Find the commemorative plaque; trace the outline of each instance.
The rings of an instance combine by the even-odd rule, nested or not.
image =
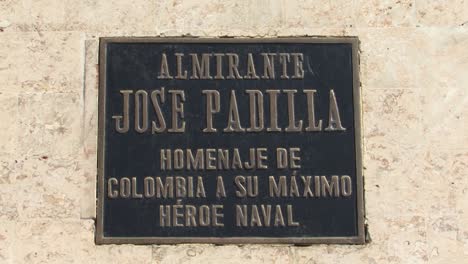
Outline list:
[[[364,243],[364,224],[360,129],[360,99],[358,73],[358,39],[352,38],[204,39],[184,38],[101,38],[100,43],[100,63],[99,121],[97,243],[171,244],[176,243],[279,243],[303,244],[324,243]]]

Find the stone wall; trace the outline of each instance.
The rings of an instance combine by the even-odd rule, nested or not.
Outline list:
[[[317,263],[466,263],[468,253],[468,0],[338,0],[334,1],[256,0],[243,1],[199,0],[195,1],[117,0],[102,1],[90,0],[1,0],[0,5],[0,192],[0,263]],[[211,37],[226,36],[249,37],[316,36],[358,36],[361,42],[360,75],[362,84],[364,164],[366,220],[371,241],[365,245],[317,245],[306,247],[283,245],[238,245],[216,246],[207,244],[152,246],[116,245],[95,246],[94,240],[97,113],[97,62],[98,38],[102,36],[190,36]]]

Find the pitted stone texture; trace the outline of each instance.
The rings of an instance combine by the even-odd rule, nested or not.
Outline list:
[[[83,229],[82,224],[74,221],[46,220],[28,220],[26,221],[17,222],[16,229],[16,238],[14,244],[14,263],[83,263]]]
[[[468,54],[464,51],[468,43],[468,30],[464,28],[451,30],[433,29],[426,30],[427,34],[434,40],[430,44],[430,48],[427,57],[431,62],[428,67],[432,72],[428,74],[423,87],[421,87],[421,94],[423,102],[422,116],[425,139],[424,143],[447,149],[464,149],[468,148],[468,134],[462,131],[467,131],[467,125],[468,121],[465,113],[468,111],[468,94],[466,90],[466,85],[468,82],[468,77],[464,69],[468,68]]]
[[[43,31],[52,28],[56,25],[60,25],[66,18],[65,9],[67,4],[66,1],[54,0],[46,2],[44,1],[20,0],[8,0],[0,2],[0,16],[3,21],[8,22],[3,30],[6,31]]]
[[[4,91],[9,91],[13,93],[38,92],[59,92],[80,91],[83,74],[83,51],[80,33],[31,32],[25,33],[6,32],[0,34],[0,71],[0,77]]]
[[[428,263],[424,216],[400,216],[394,217],[390,216],[388,217],[383,217],[381,221],[373,223],[374,232],[373,242],[369,244],[358,246],[342,245],[338,247],[331,245],[325,245],[295,248],[295,263],[314,263],[318,264],[335,263]]]
[[[282,1],[282,5],[280,8],[282,14],[279,26],[284,29],[292,29],[296,27],[301,28],[313,28],[336,27],[340,28],[353,26],[356,12],[354,1],[339,0],[337,1],[329,1],[323,2],[319,5],[315,4],[313,0],[306,1]]]
[[[57,219],[95,218],[96,208],[96,192],[95,188],[96,180],[96,163],[95,158],[88,160],[80,156],[76,156],[60,158],[52,156],[32,156],[13,161],[15,167],[8,173],[9,177],[4,179],[10,181],[0,192],[0,205],[4,213],[3,217],[8,217],[8,219],[28,219],[37,218],[42,219],[46,218]],[[6,163],[3,170],[6,171]]]
[[[119,0],[103,1],[55,0],[51,1],[35,0],[22,0],[20,1],[10,0],[0,2],[0,21],[5,21],[4,31],[105,31],[114,30],[122,32],[131,32],[145,30],[153,30],[155,23],[157,11],[155,2],[150,0],[138,1],[125,1]]]
[[[42,218],[49,218],[53,219],[64,218],[79,218],[79,204],[80,186],[84,179],[84,177],[79,169],[77,161],[73,158],[64,159],[44,156],[31,156],[19,161],[17,167],[17,172],[15,187],[18,210],[21,219]]]
[[[13,260],[15,255],[14,252],[14,243],[16,227],[16,223],[13,221],[6,221],[2,220],[0,227],[0,263],[14,263]]]
[[[429,42],[433,41],[427,33],[420,29],[410,28],[361,28],[356,30],[360,40],[361,46],[360,60],[361,80],[363,89],[375,88],[380,89],[407,89],[420,87],[423,82],[427,77],[427,67],[425,63],[428,59]]]
[[[447,87],[440,86],[436,87],[428,87],[421,93],[423,102],[422,117],[424,136],[424,144],[435,146],[440,149],[468,149],[468,117],[466,113],[468,113],[468,93],[465,87]]]
[[[18,145],[18,154],[25,156],[68,157],[78,153],[81,142],[81,121],[83,113],[81,95],[76,93],[57,93],[48,92],[44,93],[21,94],[19,98],[19,111],[21,114],[19,121]]]
[[[0,138],[9,140],[2,140],[0,147],[0,154],[6,154],[15,155],[18,143],[18,138],[13,135],[17,135],[18,131],[18,121],[20,115],[18,111],[18,95],[14,93],[0,93]]]
[[[66,24],[59,29],[67,28],[71,30],[86,31],[108,31],[110,30],[122,32],[129,32],[154,30],[156,18],[160,11],[156,9],[156,1],[146,0],[139,1],[135,0],[125,1],[120,0],[102,1],[83,1],[69,0],[66,10],[67,18],[64,22]]]
[[[464,0],[433,0],[429,1],[421,0],[416,0],[416,18],[419,25],[426,26],[466,26],[468,21],[468,1]]]
[[[118,263],[129,264],[139,263],[146,264],[152,264],[152,250],[151,246],[120,245],[111,245],[101,246],[95,247],[92,243],[87,245],[92,249],[94,249],[89,256],[91,263],[112,263],[118,260]]]
[[[399,27],[404,26],[410,26],[414,25],[414,0],[355,0],[355,4],[357,7],[356,26],[361,27],[390,27],[395,26]]]
[[[466,204],[465,198],[468,187],[468,180],[466,176],[466,170],[468,163],[468,149],[460,150],[449,150],[441,149],[436,146],[430,146],[424,153],[424,160],[423,167],[425,175],[425,181],[421,181],[427,190],[431,190],[431,196],[434,200],[430,205],[430,216],[453,216],[458,215],[462,219],[461,215],[468,213],[468,208],[464,207]],[[465,230],[468,230],[468,227],[464,226]]]
[[[441,149],[436,146],[430,146],[425,153],[424,173],[425,172],[424,184],[426,185],[426,190],[431,190],[430,197],[432,201],[430,204],[430,211],[426,217],[427,225],[428,249],[432,263],[456,263],[466,259],[467,253],[466,248],[468,229],[467,221],[468,211],[467,206],[468,180],[466,176],[466,169],[468,166],[468,149],[460,150],[447,150]]]
[[[386,240],[386,245],[385,249],[387,253],[383,262],[392,263],[423,263],[429,260],[427,249],[426,226],[426,221],[424,215],[411,215],[407,216],[398,215],[394,216],[390,216],[385,219],[386,227],[381,227],[386,229],[385,236],[380,238]],[[384,230],[379,230],[381,234]],[[384,241],[378,241],[381,243]]]
[[[421,113],[422,105],[418,90],[398,89],[385,90],[381,89],[363,90],[362,115],[364,142],[366,156],[373,160],[381,169],[390,170],[395,169],[394,165],[403,160],[405,154],[414,155],[422,145],[419,139],[422,137],[423,130]]]
[[[115,246],[111,245],[107,246],[94,246],[94,236],[93,221],[85,220],[81,221],[63,220],[31,220],[18,222],[16,226],[16,237],[12,246],[14,252],[13,263],[143,263],[141,264],[151,263],[151,247],[145,246],[135,246],[129,245]]]
[[[363,246],[347,246],[335,247],[323,245],[315,245],[317,246],[305,247],[301,247],[295,248],[296,255],[295,256],[295,263],[311,263],[315,264],[338,263],[347,263],[351,262],[360,263],[373,263],[376,261],[369,253],[378,250],[372,247],[373,251],[370,250],[368,245],[367,247]]]
[[[214,0],[192,1],[180,1],[175,0],[158,2],[158,9],[163,14],[177,13],[185,15],[167,16],[158,16],[156,32],[166,36],[188,35],[203,36],[256,36],[293,35],[316,34],[322,27],[339,28],[353,26],[355,10],[353,2],[343,0],[322,2],[318,5],[313,1],[280,1],[268,0],[256,1],[252,0],[244,1],[220,1]],[[318,30],[314,32],[312,28]]]
[[[233,245],[219,246],[203,244],[199,245],[161,246],[154,246],[153,253],[153,261],[156,263],[198,263],[202,264],[209,263],[222,263],[229,264],[242,263],[246,264],[253,263],[274,263],[283,264],[294,263],[294,248],[289,246],[281,246],[247,245],[241,246]]]
[[[0,222],[7,221],[13,221],[19,218],[19,212],[17,204],[17,195],[18,190],[14,184],[0,184],[0,211],[1,213],[0,218]]]
[[[425,53],[425,58],[418,63],[424,67],[425,71],[424,77],[419,81],[420,87],[425,89],[438,87],[442,90],[449,90],[453,88],[465,88],[468,81],[468,77],[464,70],[468,65],[468,55],[465,50],[468,43],[468,27],[459,27],[455,28],[423,28],[422,30],[427,38],[426,43],[418,43]]]
[[[19,216],[19,213],[17,203],[17,190],[16,186],[17,179],[16,175],[17,171],[17,165],[18,161],[13,158],[10,154],[0,154],[0,223],[17,220]]]
[[[157,8],[161,15],[157,17],[156,27],[157,31],[166,36],[189,35],[201,36],[224,35],[238,35],[236,36],[248,35],[252,33],[264,35],[273,29],[264,25],[279,25],[281,6],[271,4],[270,0],[254,1],[221,1],[213,0],[191,1],[186,2],[175,0],[169,1],[158,1]],[[179,14],[174,16],[166,15],[170,13]]]

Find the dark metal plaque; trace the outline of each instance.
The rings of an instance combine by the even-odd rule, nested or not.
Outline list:
[[[100,62],[98,188],[98,201],[96,242],[101,244],[114,243],[156,244],[190,243],[284,243],[298,244],[327,243],[364,243],[364,221],[360,129],[360,98],[358,74],[358,40],[353,38],[216,39],[116,38],[101,38],[100,43]]]

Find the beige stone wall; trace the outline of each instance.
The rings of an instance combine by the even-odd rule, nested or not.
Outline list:
[[[0,8],[0,263],[276,263],[468,263],[468,0],[323,0],[319,1],[271,0],[230,1],[212,0],[173,1],[141,0],[1,0]],[[221,246],[207,245],[149,246],[117,245],[95,246],[94,240],[97,112],[97,43],[100,36],[178,36],[182,35],[208,37],[227,36],[260,37],[329,35],[338,36],[359,36],[361,43],[360,77],[362,82],[366,220],[372,241],[365,245],[316,245],[308,247],[297,247],[285,245],[235,245]]]

